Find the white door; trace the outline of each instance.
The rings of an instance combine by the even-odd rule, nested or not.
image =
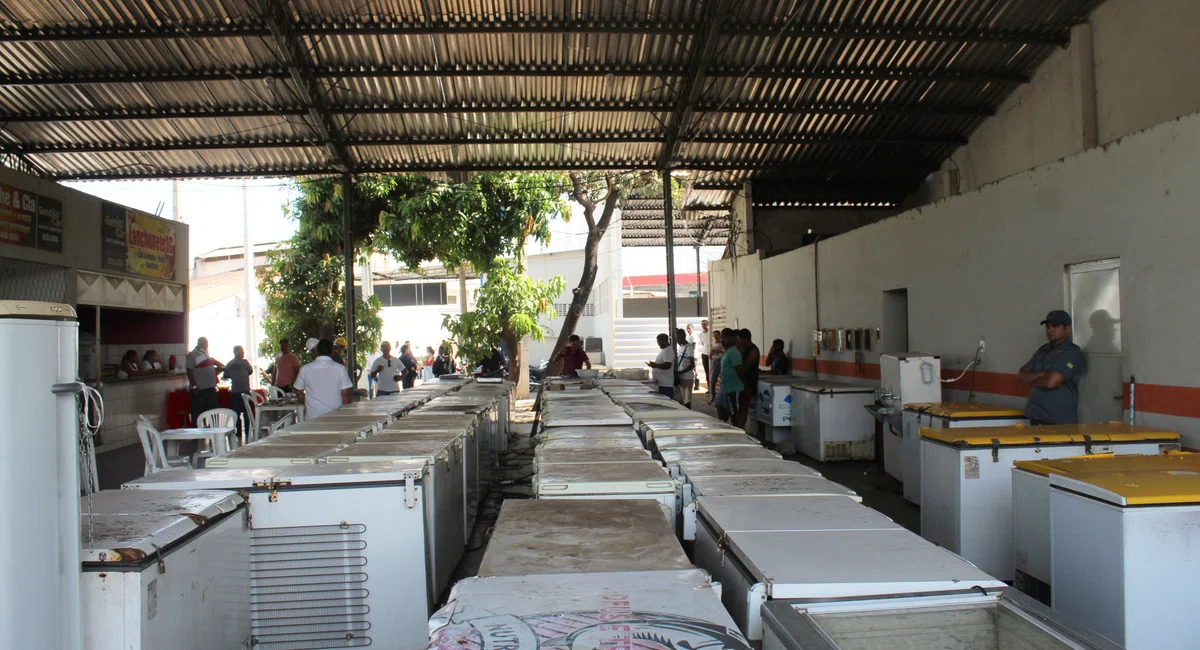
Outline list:
[[[1120,277],[1120,260],[1113,259],[1071,265],[1067,266],[1067,307],[1072,316],[1074,340],[1083,350],[1088,362],[1088,370],[1080,382],[1079,418],[1082,423],[1117,421],[1122,420],[1123,400]]]

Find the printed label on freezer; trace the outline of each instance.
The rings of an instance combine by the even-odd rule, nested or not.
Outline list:
[[[978,456],[969,455],[963,457],[964,469],[964,479],[980,479],[980,466]]]
[[[499,615],[477,610],[456,612],[448,625],[436,632],[430,648],[441,650],[598,650],[678,650],[685,648],[696,650],[749,650],[749,645],[739,632],[708,621],[672,614],[639,612],[629,609],[629,596],[611,594],[603,597],[610,606],[598,611],[553,612],[524,616]]]

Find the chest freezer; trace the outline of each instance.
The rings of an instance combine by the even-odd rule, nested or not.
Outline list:
[[[431,566],[440,552],[453,553],[436,527],[438,508],[434,495],[425,489],[429,477],[424,462],[376,462],[263,469],[167,470],[125,484],[124,489],[144,491],[218,485],[234,487],[249,494],[249,513],[253,548],[248,572],[252,580],[251,603],[244,608],[250,612],[254,647],[266,649],[382,646],[416,650],[426,647],[425,624],[436,598]]]
[[[679,486],[658,463],[651,461],[638,462],[582,464],[540,464],[532,482],[537,499],[571,498],[576,499],[627,499],[634,498],[654,500],[659,504],[673,530],[679,505]]]
[[[869,460],[875,457],[875,421],[863,407],[875,403],[874,392],[871,388],[842,382],[814,381],[799,381],[791,384],[792,405],[791,442],[800,453],[823,462],[846,460]]]
[[[320,434],[316,433],[304,434],[293,434],[281,432],[261,439],[252,444],[265,445],[320,445],[341,448],[352,444],[360,438],[354,433],[334,433]]]
[[[1155,470],[1200,470],[1200,455],[1181,452],[1168,452],[1160,455],[1117,455],[1107,454],[1047,460],[1021,461],[1014,463],[1012,483],[1016,584],[1025,591],[1047,596],[1051,590],[1050,523],[1050,499],[1049,476],[1055,474],[1069,476],[1104,473]]]
[[[687,407],[671,399],[664,396],[660,397],[656,395],[649,395],[645,396],[618,399],[617,401],[622,405],[626,412],[632,415],[636,413],[655,410],[689,410]]]
[[[930,403],[942,401],[941,360],[936,356],[916,352],[897,354],[885,354],[880,356],[881,376],[881,389],[879,401],[900,416],[904,404],[911,403]],[[901,439],[902,431],[885,424],[883,434],[884,469],[887,474],[901,481],[905,480],[903,469],[904,463]],[[897,422],[897,428],[903,423]]]
[[[1012,589],[1002,589],[979,593],[936,596],[874,599],[867,598],[825,603],[778,601],[764,604],[762,650],[926,650],[1121,650],[1117,646]]]
[[[665,436],[657,438],[654,443],[655,448],[660,451],[675,449],[706,447],[746,446],[762,446],[759,441],[744,433],[730,432],[710,433],[702,431],[676,436]]]
[[[437,415],[448,414],[477,416],[479,424],[475,440],[480,456],[480,466],[489,477],[491,470],[499,464],[499,459],[507,439],[502,433],[495,410],[490,403],[486,404],[470,402],[444,402],[438,405],[436,400],[418,409],[417,413],[425,415]],[[443,401],[449,398],[438,398]]]
[[[640,449],[644,448],[639,439],[635,438],[572,438],[545,440],[538,445],[539,448],[548,450],[591,449],[619,448]]]
[[[478,444],[479,430],[469,427],[464,429],[447,427],[440,431],[428,430],[411,432],[388,429],[359,443],[365,445],[388,444],[405,444],[420,441],[441,441],[447,444],[454,444],[457,438],[461,442],[454,448],[462,451],[465,507],[468,536],[478,513],[478,506],[490,487],[491,469],[487,463],[487,453]]]
[[[793,461],[756,459],[758,460],[711,460],[683,461],[678,464],[678,479],[681,483],[683,503],[689,503],[692,499],[691,479],[709,477],[741,477],[787,475],[815,477],[822,476],[817,471]]]
[[[1129,650],[1160,650],[1196,648],[1195,604],[1200,596],[1200,469],[1191,468],[1050,476],[1052,596],[1053,608]]]
[[[515,650],[630,648],[664,649],[749,650],[749,646],[720,603],[717,588],[702,571],[691,570],[465,578],[455,585],[448,602],[429,622],[430,650],[462,650],[467,647]]]
[[[725,431],[737,433],[745,433],[745,430],[709,417],[704,416],[689,420],[643,421],[637,430],[639,435],[648,446],[659,436],[680,435],[688,435],[693,433],[704,432],[712,433],[720,431]]]
[[[793,419],[791,385],[794,380],[791,376],[760,375],[758,382],[754,417],[760,422],[774,427],[791,428]]]
[[[691,569],[692,565],[656,504],[644,499],[595,500],[588,499],[505,500],[478,572],[479,576],[506,576],[670,570]]]
[[[621,409],[614,405],[610,408],[596,409],[560,409],[548,410],[542,414],[542,424],[547,428],[559,426],[630,426],[633,422],[632,418]]]
[[[804,599],[830,600],[867,597],[893,597],[917,594],[965,593],[975,589],[1001,588],[1005,585],[954,554],[935,546],[906,530],[848,529],[784,531],[712,531],[703,520],[697,525],[695,557],[698,566],[709,571],[723,587],[723,601],[747,637],[753,641],[762,639],[762,606],[769,601]]]
[[[331,421],[333,420],[307,420],[281,429],[278,433],[285,433],[293,435],[304,434],[355,434],[362,439],[376,431],[375,425],[371,424]]]
[[[186,491],[134,492],[114,490],[92,495],[89,517],[87,499],[81,500],[81,611],[83,647],[88,650],[150,650],[161,648],[204,650],[211,648],[249,649],[251,643],[250,592],[251,537],[243,498],[234,491]]]
[[[544,449],[540,447],[535,449],[534,466],[535,470],[543,465],[564,464],[604,464],[602,463],[653,461],[649,451],[641,448],[563,449]]]
[[[342,426],[350,428],[356,428],[365,427],[372,431],[377,431],[382,429],[390,423],[391,417],[387,415],[345,411],[339,408],[333,411],[307,421],[316,423],[320,425],[337,426]]]
[[[920,428],[967,428],[1009,426],[1029,424],[1021,409],[1003,405],[968,402],[939,402],[935,403],[910,403],[903,407],[900,442],[904,476],[903,497],[913,503],[920,504],[921,478]]]
[[[762,476],[746,476],[694,477],[689,484],[681,486],[682,502],[680,531],[683,539],[689,541],[696,539],[697,517],[697,500],[702,497],[741,497],[745,498],[767,496],[840,496],[859,503],[862,499],[855,492],[841,485],[820,477],[782,474]]]
[[[921,429],[922,447],[921,533],[923,537],[964,557],[998,578],[1011,581],[1015,576],[1015,552],[1013,542],[1012,491],[1012,468],[1015,461],[1059,458],[1100,453],[1131,454],[1152,454],[1179,449],[1179,434],[1154,428],[1111,423],[1096,425],[1075,425],[992,427],[956,429]]]
[[[782,456],[777,452],[756,445],[752,446],[699,447],[662,450],[659,455],[672,477],[679,477],[680,463],[686,461],[754,460],[781,460]]]
[[[282,443],[270,444],[255,442],[207,460],[206,467],[273,467],[317,464],[327,455],[337,452],[340,446],[321,444],[296,444]]]
[[[555,427],[541,432],[541,439],[545,441],[563,439],[573,439],[629,438],[638,439],[637,434],[633,428],[629,427]]]

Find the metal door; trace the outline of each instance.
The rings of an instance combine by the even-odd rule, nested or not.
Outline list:
[[[1072,313],[1074,342],[1083,349],[1089,367],[1079,384],[1079,420],[1084,423],[1118,421],[1122,420],[1123,400],[1120,277],[1120,262],[1116,259],[1069,265],[1066,270],[1067,308]]]

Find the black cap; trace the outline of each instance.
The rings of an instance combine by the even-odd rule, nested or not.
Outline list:
[[[1040,324],[1045,325],[1072,326],[1072,321],[1071,317],[1068,312],[1061,310],[1053,310],[1047,314],[1046,318]]]

